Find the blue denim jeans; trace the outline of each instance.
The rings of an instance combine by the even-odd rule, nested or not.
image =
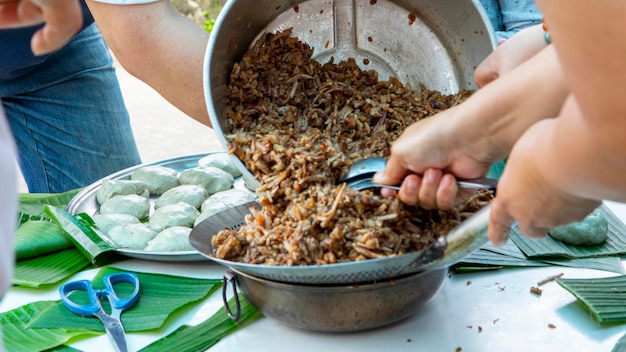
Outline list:
[[[139,154],[110,54],[95,24],[94,23],[76,36],[70,43],[32,70],[14,79],[0,81],[0,95],[17,147],[20,168],[31,193],[57,193],[85,186],[103,177],[120,170],[141,163]]]

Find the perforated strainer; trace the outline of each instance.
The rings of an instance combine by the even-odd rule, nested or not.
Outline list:
[[[296,266],[274,266],[242,263],[216,258],[214,249],[211,243],[212,237],[225,229],[238,230],[245,222],[245,216],[250,213],[250,207],[261,207],[258,203],[252,202],[226,210],[209,217],[194,227],[190,235],[191,245],[202,254],[215,262],[253,276],[275,281],[305,284],[346,284],[365,283],[389,279],[416,272],[447,267],[459,261],[485,244],[488,240],[487,231],[490,209],[489,205],[484,208],[452,230],[447,236],[443,236],[434,244],[421,251],[385,258],[370,259],[361,261],[322,265]]]

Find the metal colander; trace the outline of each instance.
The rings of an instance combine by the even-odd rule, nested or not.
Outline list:
[[[322,265],[296,266],[274,266],[242,263],[216,258],[214,249],[211,243],[212,237],[225,229],[238,230],[245,222],[245,216],[250,213],[250,207],[260,207],[260,203],[252,202],[225,210],[209,217],[194,227],[190,235],[191,245],[203,255],[220,264],[253,276],[275,281],[293,283],[322,285],[367,283],[389,279],[421,271],[445,268],[459,261],[488,242],[487,231],[490,209],[489,205],[484,208],[452,230],[447,236],[442,236],[439,241],[423,250],[392,257],[371,259],[361,261]]]

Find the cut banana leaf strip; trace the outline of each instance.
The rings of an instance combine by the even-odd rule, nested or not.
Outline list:
[[[580,246],[568,245],[555,240],[548,236],[542,239],[531,239],[522,235],[517,226],[513,226],[510,237],[521,250],[530,258],[547,257],[574,258],[584,258],[606,256],[619,256],[626,255],[626,225],[620,220],[604,205],[599,208],[600,213],[608,219],[608,239],[602,244],[594,246]]]
[[[615,276],[617,277],[588,279],[557,279],[556,282],[565,289],[574,295],[589,311],[596,321],[603,323],[611,323],[626,322],[626,289],[626,276]]]
[[[187,352],[204,351],[216,344],[219,340],[242,327],[261,317],[260,312],[255,309],[243,296],[239,296],[239,300],[241,304],[241,315],[239,321],[235,322],[231,320],[223,307],[207,320],[195,326],[183,326],[166,336],[143,348],[140,352],[153,352],[168,351]],[[230,303],[234,304],[232,298]]]
[[[156,274],[152,274],[136,272],[140,283],[140,298],[137,304],[122,314],[121,318],[125,331],[142,331],[160,328],[171,314],[181,308],[205,298],[221,286],[222,279],[200,279]],[[60,301],[45,312],[34,318],[28,326],[30,328],[60,328],[71,329],[82,328],[97,331],[104,331],[103,325],[98,319],[78,316],[66,309]],[[92,280],[94,288],[99,289],[103,288],[103,277],[109,274],[124,271],[112,268],[104,268]],[[129,286],[120,287],[119,296],[129,296],[133,288]],[[82,301],[87,302],[86,296],[77,291],[72,297],[78,304]]]
[[[105,265],[120,259],[118,254],[110,244],[103,240],[99,230],[94,224],[93,220],[87,214],[80,214],[73,216],[64,210],[53,206],[44,205],[44,210],[47,215],[69,235],[69,238],[74,244],[93,265],[98,266]]]
[[[19,214],[20,224],[31,219],[38,219],[47,217],[44,213],[43,205],[51,205],[64,209],[71,200],[81,189],[77,189],[66,192],[53,194],[29,193],[23,193],[19,195]]]
[[[542,267],[554,265],[559,266],[590,269],[600,270],[623,274],[624,268],[619,257],[606,257],[594,258],[572,259],[531,259],[525,256],[515,244],[510,241],[504,246],[497,248],[489,244],[486,245],[479,250],[463,259],[462,261],[454,265],[453,268],[459,271],[484,270],[511,267]]]
[[[47,352],[83,352],[80,350],[69,346],[63,345],[47,350],[45,351]]]
[[[54,222],[47,220],[31,220],[20,225],[16,231],[15,240],[15,254],[17,260],[39,257],[46,254],[69,248],[74,248],[73,244],[63,230]]]
[[[15,352],[29,352],[42,351],[57,347],[74,337],[82,335],[99,335],[102,333],[83,329],[32,329],[26,328],[26,324],[38,315],[57,304],[55,301],[41,301],[28,304],[10,311],[6,312],[0,314],[0,323],[2,331],[2,337],[6,351]]]
[[[16,264],[12,281],[14,285],[36,288],[46,285],[49,285],[58,283],[87,267],[90,263],[79,250],[73,247],[73,248],[57,252],[36,258],[18,261]]]

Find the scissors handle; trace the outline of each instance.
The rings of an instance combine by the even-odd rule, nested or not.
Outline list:
[[[130,273],[116,273],[105,276],[103,280],[105,288],[102,290],[95,290],[89,280],[81,280],[70,282],[61,286],[59,290],[62,302],[71,312],[84,316],[93,316],[102,309],[100,302],[100,298],[104,298],[108,299],[112,308],[118,310],[123,310],[132,307],[139,300],[139,281],[137,275]],[[117,294],[114,288],[114,284],[123,282],[129,283],[134,286],[134,290],[132,294],[124,298],[120,298]],[[75,291],[85,291],[89,300],[88,304],[79,304],[73,301],[69,298],[70,294]]]
[[[78,280],[62,285],[59,289],[61,300],[68,310],[76,314],[84,316],[94,316],[101,308],[98,298],[89,280]],[[90,302],[86,304],[79,304],[71,300],[68,295],[75,291],[85,291]]]
[[[113,308],[123,310],[131,307],[136,304],[139,298],[139,293],[140,287],[137,275],[130,273],[116,273],[114,274],[110,274],[104,277],[105,292],[107,292],[108,298]],[[117,283],[123,283],[121,282],[131,283],[134,287],[134,291],[128,297],[122,298],[119,297],[116,292],[113,285]]]

